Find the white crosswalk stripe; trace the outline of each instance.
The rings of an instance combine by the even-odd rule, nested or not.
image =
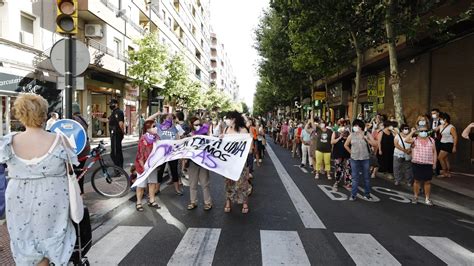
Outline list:
[[[409,236],[415,241],[433,254],[444,262],[449,265],[474,265],[474,253],[464,248],[448,238],[444,237],[415,236]]]
[[[350,256],[357,265],[368,265],[366,266],[375,265],[401,265],[376,239],[369,234],[345,233],[335,233],[336,237],[346,250]]]
[[[169,261],[167,265],[212,265],[212,263],[221,231],[221,229],[209,228],[189,228]]]
[[[260,233],[261,241],[262,263],[263,266],[280,265],[310,265],[310,263],[302,243],[296,231],[273,231],[261,230]]]
[[[89,250],[87,256],[91,265],[118,265],[121,260],[139,243],[152,228],[147,226],[118,226],[104,237]],[[126,237],[126,241],[124,241],[124,237]]]

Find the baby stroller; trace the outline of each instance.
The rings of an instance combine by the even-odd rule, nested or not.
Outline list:
[[[73,253],[69,261],[78,266],[86,265],[90,265],[87,257],[85,256],[90,249],[92,245],[92,234],[89,213],[87,207],[84,207],[84,215],[83,219],[79,224],[73,223],[76,233],[77,237],[76,242]]]

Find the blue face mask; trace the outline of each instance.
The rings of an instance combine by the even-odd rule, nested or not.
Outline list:
[[[428,136],[428,132],[424,131],[423,131],[419,133],[419,136],[423,138],[427,137]]]

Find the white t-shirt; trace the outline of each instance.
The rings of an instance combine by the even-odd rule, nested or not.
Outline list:
[[[407,137],[403,138],[400,134],[395,136],[395,139],[397,142],[402,148],[405,147],[405,149],[409,149],[411,146],[411,144],[406,142]],[[404,152],[396,147],[395,146],[394,152],[394,156],[397,157],[402,158],[408,156]],[[403,139],[403,144],[402,142]]]

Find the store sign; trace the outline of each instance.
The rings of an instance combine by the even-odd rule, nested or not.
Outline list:
[[[4,73],[0,73],[0,90],[9,91],[16,91],[19,85],[19,84],[23,78],[24,77],[17,76]]]
[[[386,97],[385,96],[385,72],[380,72],[377,79],[377,96],[380,98]]]
[[[334,87],[329,88],[328,93],[328,102],[330,106],[342,105],[343,103],[343,96],[342,83],[338,83],[333,86]]]
[[[369,76],[367,79],[367,89],[368,101],[370,102],[374,102],[374,104],[377,100],[377,81],[378,81],[376,76]]]
[[[322,91],[317,91],[313,93],[313,100],[321,100],[321,101],[326,99],[326,92]]]

